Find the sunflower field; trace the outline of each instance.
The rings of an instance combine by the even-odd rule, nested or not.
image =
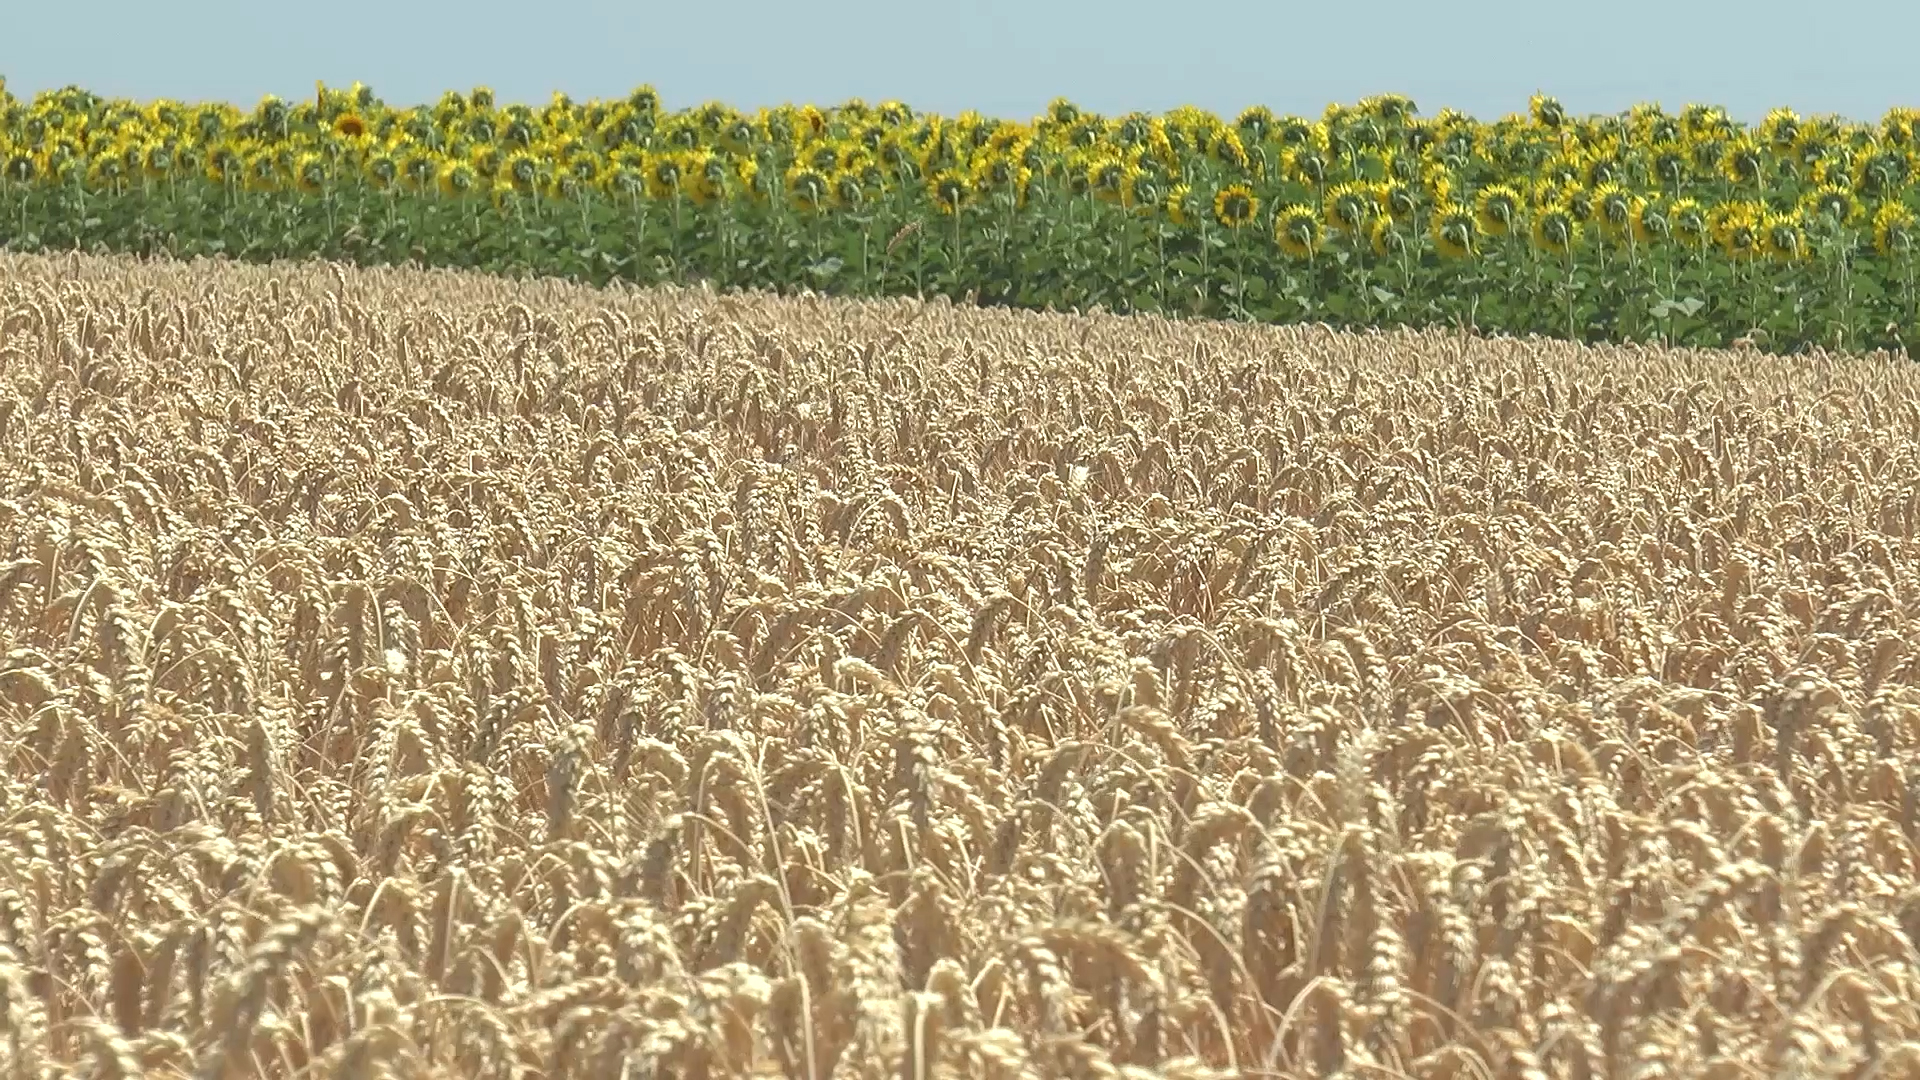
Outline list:
[[[359,83],[295,103],[268,96],[255,107],[109,99],[73,87],[17,101],[0,83],[0,245],[10,249],[407,262],[594,281],[675,282],[855,295],[930,295],[1023,308],[1093,308],[1347,326],[1461,325],[1492,333],[1767,348],[1909,349],[1920,329],[1915,273],[1920,163],[1920,109],[1898,108],[1871,124],[1777,110],[1752,127],[1707,104],[1582,117],[1539,95],[1525,112],[1485,123],[1448,109],[1428,118],[1398,94],[1328,107],[1319,118],[1281,116],[1256,105],[1229,119],[1196,109],[1102,117],[1061,99],[1029,122],[925,114],[895,101],[741,111],[715,103],[669,111],[649,86],[620,99],[501,105],[485,87],[414,107],[389,106]]]

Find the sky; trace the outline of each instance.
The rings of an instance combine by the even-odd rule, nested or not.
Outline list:
[[[1059,94],[1106,115],[1196,105],[1227,116],[1257,102],[1283,113],[1318,115],[1325,105],[1390,91],[1411,96],[1425,116],[1449,106],[1486,120],[1524,109],[1533,91],[1553,94],[1573,113],[1618,112],[1637,102],[1720,104],[1750,123],[1775,105],[1869,121],[1895,105],[1920,105],[1920,4],[1895,0],[1745,1],[1633,0],[1564,4],[1494,0],[1362,0],[1358,2],[1069,0],[958,0],[943,4],[872,0],[718,0],[712,4],[558,0],[527,4],[497,0],[339,0],[291,5],[244,0],[95,0],[64,3],[0,0],[0,74],[17,97],[73,83],[104,95],[252,104],[268,92],[290,99],[311,96],[317,79],[335,87],[364,81],[391,105],[431,102],[445,90],[490,85],[500,102],[544,102],[558,89],[578,99],[619,96],[643,82],[655,86],[670,109],[716,100],[744,109],[781,104],[897,99],[923,111],[1028,119]]]

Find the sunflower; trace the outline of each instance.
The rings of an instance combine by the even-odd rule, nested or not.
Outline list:
[[[645,195],[646,181],[644,172],[634,166],[622,163],[614,165],[603,173],[601,179],[601,189],[610,195],[626,199],[636,199]]]
[[[1293,204],[1278,210],[1274,220],[1274,236],[1277,244],[1288,256],[1304,259],[1311,258],[1320,247],[1324,239],[1320,218],[1312,207],[1304,204]]]
[[[939,212],[945,214],[957,214],[967,201],[970,193],[966,175],[954,169],[945,169],[933,175],[927,183],[927,190]]]
[[[438,188],[443,195],[452,198],[464,198],[474,193],[479,185],[481,177],[476,169],[468,162],[456,159],[445,162],[441,167],[436,178]]]
[[[1558,131],[1566,125],[1567,117],[1564,107],[1553,97],[1536,92],[1531,98],[1529,104],[1529,115],[1533,122],[1541,127],[1551,131]]]
[[[1382,210],[1396,222],[1404,222],[1410,220],[1418,209],[1419,201],[1416,189],[1408,183],[1400,182],[1391,182],[1377,186],[1375,190]]]
[[[1764,211],[1758,203],[1741,201],[1718,205],[1708,214],[1707,221],[1710,234],[1728,257],[1738,260],[1749,260],[1759,253],[1764,240],[1760,229]]]
[[[1275,117],[1271,109],[1264,105],[1254,105],[1243,110],[1236,119],[1235,125],[1246,137],[1256,142],[1263,141],[1273,129],[1275,124]]]
[[[368,156],[361,167],[363,171],[377,190],[391,190],[400,180],[400,163],[393,153],[381,148]]]
[[[257,147],[242,154],[241,167],[241,179],[243,187],[248,191],[265,192],[277,190],[279,186],[278,168],[274,156],[265,148]]]
[[[1534,249],[1553,255],[1566,256],[1578,245],[1582,228],[1580,220],[1564,205],[1555,204],[1540,208],[1533,214],[1530,237]]]
[[[1213,216],[1215,221],[1226,228],[1237,229],[1251,222],[1258,212],[1260,201],[1250,188],[1243,184],[1233,184],[1219,190],[1213,201]]]
[[[1324,186],[1328,171],[1328,163],[1324,153],[1313,146],[1297,146],[1289,149],[1283,154],[1281,167],[1283,175],[1289,180],[1316,188]]]
[[[1369,229],[1369,238],[1372,251],[1381,258],[1399,256],[1407,250],[1408,244],[1406,235],[1397,228],[1394,220],[1390,217],[1376,217]]]
[[[829,176],[818,169],[804,162],[797,162],[787,169],[783,177],[783,186],[789,202],[795,209],[809,212],[822,210],[830,203],[832,196],[832,185]]]
[[[1209,150],[1210,154],[1215,160],[1232,169],[1243,172],[1252,165],[1239,133],[1231,129],[1221,131],[1213,141]]]
[[[1785,156],[1793,148],[1800,134],[1802,123],[1797,113],[1787,108],[1776,108],[1768,112],[1760,127],[1761,138],[1774,153]]]
[[[326,160],[316,153],[308,151],[302,153],[296,158],[293,171],[294,184],[299,191],[306,194],[319,194],[326,189],[329,178],[329,171]]]
[[[1763,177],[1764,167],[1763,153],[1759,144],[1749,137],[1743,136],[1727,144],[1722,151],[1719,163],[1719,170],[1722,176],[1733,184],[1741,186],[1757,185]]]
[[[1774,262],[1791,262],[1806,258],[1809,252],[1799,218],[1792,213],[1767,212],[1760,218],[1759,229],[1761,249]]]
[[[1177,184],[1169,189],[1165,202],[1165,210],[1170,221],[1177,226],[1184,227],[1191,225],[1192,217],[1190,202],[1192,197],[1190,184]]]
[[[1883,256],[1911,256],[1916,246],[1916,219],[1914,213],[1901,202],[1888,202],[1879,208],[1872,219],[1873,241],[1875,250]]]
[[[1671,236],[1685,246],[1692,248],[1702,247],[1713,238],[1707,215],[1695,199],[1681,198],[1668,205],[1666,214]]]
[[[117,191],[126,184],[127,174],[124,163],[118,156],[104,155],[93,159],[88,165],[85,176],[85,185],[88,189],[98,191]]]
[[[1436,208],[1431,225],[1431,234],[1434,240],[1436,249],[1443,258],[1464,258],[1473,254],[1475,245],[1475,219],[1473,213],[1462,205],[1446,204]]]
[[[1359,182],[1347,182],[1330,189],[1323,202],[1322,210],[1324,225],[1335,231],[1357,235],[1364,230],[1377,208],[1377,199],[1371,188]]]
[[[1656,151],[1648,161],[1647,169],[1649,177],[1656,183],[1668,187],[1677,187],[1684,183],[1688,170],[1688,159],[1682,151],[1672,146]]]
[[[1118,158],[1104,155],[1096,158],[1085,168],[1086,190],[1097,200],[1116,205],[1121,203],[1127,180],[1128,165]]]
[[[0,179],[10,182],[24,184],[31,183],[36,177],[38,169],[33,157],[22,150],[16,150],[4,159],[4,163],[0,165]]]
[[[1508,234],[1517,223],[1521,213],[1522,201],[1519,193],[1506,184],[1493,184],[1482,188],[1476,193],[1474,201],[1474,214],[1476,224],[1481,231],[1489,235],[1499,236]]]
[[[427,191],[435,182],[440,165],[432,152],[423,147],[415,147],[403,153],[400,160],[400,172],[402,183],[411,191]]]
[[[1151,213],[1157,210],[1166,197],[1166,187],[1164,181],[1155,173],[1143,168],[1134,167],[1128,172],[1122,197],[1122,204],[1141,213]]]
[[[1856,179],[1856,185],[1861,194],[1869,198],[1878,199],[1893,198],[1906,185],[1912,172],[1912,163],[1905,153],[1895,148],[1884,147],[1867,154],[1860,163]]]
[[[1826,185],[1810,191],[1799,200],[1798,209],[1803,218],[1814,220],[1825,219],[1836,225],[1855,224],[1863,213],[1862,203],[1848,188],[1837,185]]]
[[[1636,208],[1645,200],[1616,183],[1609,183],[1595,188],[1592,192],[1591,220],[1599,229],[1602,235],[1610,239],[1619,239],[1630,234]]]
[[[1634,244],[1643,248],[1655,246],[1671,237],[1671,225],[1664,208],[1660,205],[1636,197],[1630,214],[1629,233]]]

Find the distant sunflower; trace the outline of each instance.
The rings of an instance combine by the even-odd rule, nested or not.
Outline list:
[[[1807,257],[1808,249],[1798,216],[1790,213],[1768,212],[1760,218],[1759,227],[1761,248],[1770,259],[1776,262],[1793,262]]]
[[[539,162],[530,151],[518,150],[509,154],[502,163],[498,175],[514,188],[519,194],[531,194],[538,186],[540,169]]]
[[[1117,157],[1103,155],[1098,157],[1086,168],[1085,177],[1087,190],[1095,199],[1113,205],[1120,205],[1126,184],[1128,165]]]
[[[956,215],[969,200],[970,191],[967,176],[956,169],[946,169],[935,174],[928,180],[927,189],[939,213]]]
[[[1532,246],[1537,250],[1553,255],[1564,256],[1570,253],[1579,241],[1582,225],[1565,205],[1550,205],[1539,209],[1533,215],[1530,236]]]
[[[1414,187],[1404,182],[1390,182],[1377,189],[1382,210],[1396,222],[1407,222],[1414,216],[1419,204],[1418,195]]]
[[[1260,199],[1245,184],[1233,184],[1219,190],[1213,202],[1213,215],[1215,220],[1224,227],[1237,229],[1252,222],[1258,211]]]
[[[1595,188],[1592,193],[1592,222],[1606,238],[1621,238],[1629,234],[1636,205],[1641,201],[1640,197],[1616,183],[1609,183]]]
[[[1289,149],[1282,158],[1282,171],[1286,178],[1305,185],[1317,188],[1325,184],[1328,171],[1328,163],[1324,154],[1315,147],[1303,146]]]
[[[1522,201],[1519,193],[1506,184],[1492,184],[1482,188],[1476,193],[1474,201],[1474,214],[1476,224],[1481,231],[1489,235],[1500,236],[1508,234],[1518,222],[1521,213]]]
[[[1631,213],[1629,232],[1635,244],[1640,247],[1652,247],[1668,239],[1671,234],[1671,226],[1663,207],[1650,203],[1644,199],[1635,199]]]
[[[1913,163],[1907,154],[1896,148],[1884,147],[1867,155],[1860,163],[1856,179],[1856,187],[1862,195],[1872,199],[1894,198],[1907,185],[1913,171]]]
[[[1247,138],[1256,142],[1263,141],[1274,128],[1275,118],[1271,109],[1264,105],[1254,105],[1243,110],[1238,117],[1235,125]]]
[[[1789,153],[1799,136],[1802,124],[1799,115],[1790,108],[1775,108],[1767,114],[1761,125],[1760,132],[1765,144],[1775,153],[1783,156]]]
[[[377,190],[391,190],[400,180],[400,167],[397,158],[387,150],[381,149],[369,155],[362,167],[368,178]]]
[[[829,176],[813,166],[803,162],[798,162],[787,169],[783,179],[784,189],[790,204],[797,210],[812,212],[822,210],[830,204],[832,197],[832,186]]]
[[[1369,230],[1369,239],[1373,252],[1380,257],[1397,257],[1407,250],[1408,244],[1406,235],[1397,227],[1394,218],[1383,216],[1375,219]]]
[[[1735,202],[1718,205],[1708,215],[1709,230],[1725,255],[1736,260],[1750,260],[1760,253],[1764,241],[1761,232],[1762,210],[1757,203]]]
[[[1313,207],[1301,204],[1285,206],[1275,214],[1274,235],[1277,245],[1289,256],[1302,259],[1311,258],[1323,242],[1322,224]]]
[[[1337,186],[1329,191],[1323,203],[1323,219],[1328,228],[1341,232],[1357,235],[1365,229],[1376,208],[1376,200],[1371,190],[1362,184],[1349,182]]]
[[[1176,226],[1185,227],[1191,224],[1193,214],[1191,208],[1192,191],[1189,184],[1176,184],[1169,189],[1165,203],[1165,209],[1168,219]]]
[[[1534,123],[1551,131],[1558,131],[1566,124],[1567,116],[1564,108],[1558,100],[1545,94],[1536,93],[1530,98],[1529,115]]]
[[[448,161],[442,165],[436,178],[438,187],[443,195],[453,198],[464,198],[473,194],[479,185],[480,178],[475,168],[466,161],[456,159]]]
[[[1762,148],[1750,137],[1741,137],[1728,144],[1723,151],[1719,164],[1721,175],[1734,184],[1740,186],[1755,186],[1762,180],[1764,172],[1764,161]]]
[[[1654,182],[1667,187],[1677,187],[1684,183],[1688,172],[1688,161],[1686,155],[1678,149],[1670,147],[1656,151],[1648,162],[1648,173]]]
[[[1681,198],[1668,205],[1666,214],[1672,237],[1686,247],[1700,248],[1712,240],[1707,214],[1695,199]]]
[[[326,189],[329,178],[329,171],[326,161],[318,153],[304,152],[296,159],[293,175],[294,182],[299,191],[306,194],[319,194]]]
[[[16,150],[4,159],[4,163],[0,165],[0,178],[10,182],[24,184],[32,182],[39,171],[32,155]]]
[[[1451,259],[1466,258],[1475,253],[1475,221],[1473,213],[1463,206],[1456,204],[1447,204],[1436,208],[1430,227],[1436,250],[1442,257]]]
[[[1836,225],[1847,225],[1856,223],[1862,214],[1862,202],[1847,188],[1836,184],[1817,188],[1807,193],[1799,202],[1799,210],[1805,218],[1816,220],[1824,218]]]
[[[1916,248],[1916,221],[1914,213],[1901,202],[1888,202],[1880,207],[1872,221],[1874,249],[1883,256],[1911,256]]]
[[[336,116],[331,127],[335,135],[344,140],[359,139],[367,134],[366,120],[355,111],[345,111]]]

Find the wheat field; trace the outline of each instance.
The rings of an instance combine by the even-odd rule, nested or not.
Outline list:
[[[1891,359],[1788,358],[983,311],[950,306],[580,289],[437,273],[0,256],[0,1049],[6,1077],[1230,1077],[1920,1076],[1919,694],[1920,379]]]

